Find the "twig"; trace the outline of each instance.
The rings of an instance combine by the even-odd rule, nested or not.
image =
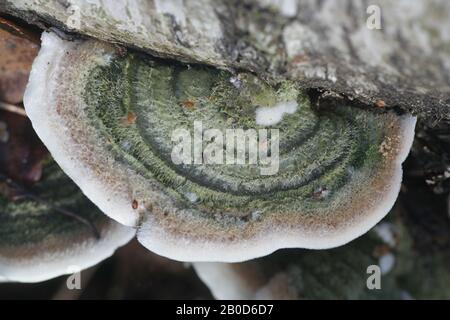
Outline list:
[[[12,188],[20,192],[22,197],[27,198],[34,201],[42,204],[48,207],[48,208],[64,215],[78,221],[83,224],[89,227],[92,231],[96,239],[100,239],[100,235],[97,229],[93,223],[89,219],[84,218],[77,214],[63,208],[56,206],[36,195],[28,191],[10,178],[0,172],[0,180],[4,181],[8,187]]]
[[[26,111],[24,109],[12,104],[10,104],[0,101],[0,110],[2,110],[14,113],[22,116],[27,117]]]

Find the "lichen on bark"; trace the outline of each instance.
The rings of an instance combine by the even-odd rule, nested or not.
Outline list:
[[[182,61],[204,63],[228,69],[247,69],[269,79],[281,78],[299,81],[306,88],[323,89],[370,107],[381,99],[389,109],[397,107],[416,114],[427,122],[434,123],[448,116],[450,77],[450,49],[445,31],[449,29],[449,2],[440,0],[429,1],[417,0],[412,7],[408,1],[314,1],[298,2],[290,8],[284,8],[279,1],[259,1],[255,0],[237,1],[181,1],[175,5],[162,5],[160,1],[127,1],[120,4],[100,1],[86,2],[77,0],[66,2],[51,0],[30,1],[26,0],[5,0],[0,5],[0,10],[26,19],[31,22],[43,21],[69,31],[140,49],[159,56],[174,58]],[[381,10],[382,30],[370,30],[365,23],[369,17],[366,11],[369,5],[378,5]],[[80,15],[79,25],[70,23],[75,8]]]

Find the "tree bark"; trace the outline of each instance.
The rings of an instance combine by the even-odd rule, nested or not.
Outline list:
[[[303,1],[275,0],[230,1],[224,0],[206,0],[194,1],[172,0],[168,1],[130,0],[120,2],[101,0],[90,1],[74,0],[0,0],[0,11],[35,23],[58,27],[64,30],[143,50],[157,56],[176,59],[188,63],[202,63],[229,69],[243,69],[254,72],[271,81],[288,78],[299,81],[308,89],[320,89],[351,103],[390,108],[396,107],[415,114],[432,124],[448,116],[450,98],[450,2],[443,0],[394,1],[316,0]],[[370,30],[366,20],[374,17],[366,12],[369,5],[377,5],[381,11],[381,29]]]

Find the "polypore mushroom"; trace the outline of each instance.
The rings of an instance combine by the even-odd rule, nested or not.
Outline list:
[[[345,246],[329,250],[314,250],[290,249],[281,250],[269,256],[239,263],[199,262],[192,264],[200,278],[208,287],[215,298],[220,299],[410,299],[447,299],[450,295],[449,289],[450,281],[450,254],[446,247],[438,248],[431,245],[428,239],[432,238],[436,231],[431,229],[422,230],[418,236],[415,225],[411,225],[400,206],[392,214],[365,235]],[[393,266],[386,270],[384,259],[391,256],[395,260]],[[424,252],[418,248],[424,243],[428,244]],[[447,244],[449,237],[445,236],[441,240]],[[435,218],[442,213],[434,213]],[[448,231],[448,226],[443,227]]]
[[[60,169],[50,158],[45,162],[41,180],[34,185],[30,191],[19,190],[12,182],[4,181],[0,184],[0,203],[0,281],[35,282],[42,281],[62,275],[79,271],[94,265],[112,255],[117,248],[127,243],[135,234],[135,230],[119,224],[103,215],[89,200],[84,197],[77,187]],[[62,210],[78,215],[79,219],[62,214]],[[94,229],[81,222],[90,220]],[[6,195],[10,193],[12,198],[18,198],[13,201]]]
[[[387,214],[399,192],[402,172],[401,165],[408,153],[414,134],[415,118],[409,115],[398,115],[391,111],[380,113],[343,105],[318,111],[313,108],[308,98],[295,82],[287,81],[269,84],[250,74],[240,73],[237,79],[227,72],[204,66],[187,66],[131,52],[124,54],[111,45],[95,40],[66,41],[51,33],[43,33],[41,50],[34,63],[24,100],[25,107],[36,131],[61,167],[103,212],[125,225],[138,227],[138,240],[151,250],[173,259],[191,261],[240,261],[268,254],[278,249],[295,247],[321,249],[342,245],[365,233]],[[277,150],[273,148],[268,164],[277,164],[265,171],[260,164],[205,163],[209,157],[225,161],[225,131],[230,128],[279,129],[279,140],[274,132],[270,138],[260,136],[256,146],[261,149],[279,143],[279,163],[275,163]],[[187,157],[192,163],[174,160],[174,133],[179,129],[183,130],[177,139],[193,134],[194,154]],[[196,153],[196,138],[200,136],[204,153]],[[234,139],[227,149],[234,156],[237,148]],[[217,145],[223,157],[217,158]]]
[[[216,299],[323,299],[349,299],[400,298],[400,288],[395,282],[393,273],[383,276],[381,290],[370,290],[367,286],[367,279],[372,275],[373,271],[367,272],[369,266],[378,264],[378,259],[373,254],[385,244],[371,232],[345,246],[330,250],[312,251],[293,249],[281,250],[269,256],[240,263],[200,262],[194,263],[194,267],[201,280],[207,285]]]

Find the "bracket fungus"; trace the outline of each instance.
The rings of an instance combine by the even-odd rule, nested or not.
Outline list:
[[[125,244],[135,236],[135,229],[120,224],[103,215],[79,190],[75,184],[67,177],[52,159],[44,160],[42,178],[31,188],[32,194],[25,194],[9,181],[1,181],[0,186],[4,192],[0,192],[0,237],[2,241],[0,245],[0,282],[39,282],[59,276],[83,270],[96,264],[112,255],[117,248]],[[84,220],[88,219],[92,223],[91,227],[72,217],[62,214],[61,210],[73,210]],[[16,200],[8,199],[8,193]]]
[[[376,290],[370,290],[366,283],[377,284],[367,280],[373,272],[367,272],[369,266],[375,266],[379,263],[376,256],[381,249],[395,251],[399,248],[384,249],[386,246],[373,230],[362,237],[345,246],[331,250],[309,251],[294,249],[281,250],[269,256],[240,263],[200,262],[192,264],[200,278],[209,288],[216,299],[294,300],[299,299],[399,299],[401,295],[401,286],[396,283],[397,270],[383,276],[382,286]]]
[[[198,262],[193,264],[195,270],[200,278],[208,287],[215,298],[222,300],[246,300],[250,299],[263,300],[331,299],[399,299],[400,291],[394,283],[395,279],[391,273],[383,278],[383,290],[369,290],[366,286],[366,279],[371,275],[366,273],[367,266],[376,265],[377,261],[372,255],[372,250],[382,242],[373,237],[365,235],[346,246],[331,250],[313,251],[307,251],[295,249],[285,249],[266,257],[240,263]]]
[[[368,233],[345,246],[329,250],[321,250],[317,251],[296,249],[281,250],[269,256],[239,263],[203,262],[194,263],[193,266],[201,280],[207,285],[216,299],[347,299],[435,299],[439,297],[447,300],[450,295],[448,290],[450,283],[450,253],[446,247],[430,249],[429,245],[425,252],[417,252],[415,248],[426,239],[435,234],[435,230],[423,230],[420,239],[415,238],[414,226],[408,224],[408,219],[401,210],[396,210]],[[387,257],[392,257],[394,263],[389,269],[385,269],[383,261]],[[445,241],[449,239],[446,234]]]
[[[377,112],[345,105],[316,110],[298,84],[292,81],[266,82],[249,73],[239,73],[238,80],[229,72],[202,65],[185,65],[133,52],[121,53],[112,45],[96,40],[65,41],[52,33],[43,33],[41,51],[34,63],[24,99],[26,110],[35,130],[61,167],[103,212],[123,224],[138,228],[138,240],[152,251],[176,260],[193,261],[240,261],[266,255],[280,248],[294,247],[320,249],[340,246],[365,233],[387,214],[394,203],[400,188],[402,172],[401,165],[408,153],[414,136],[415,117],[408,115],[398,115],[392,111]],[[232,165],[206,162],[208,146],[214,143],[223,147],[224,143],[218,134],[206,134],[209,129],[221,132],[231,129],[279,129],[279,140],[269,142],[279,144],[279,161],[275,174],[261,175],[260,166],[245,162]],[[204,150],[199,163],[190,163],[173,161],[173,132],[181,127],[203,138],[199,143]],[[274,119],[255,121],[256,109],[261,108],[282,108],[283,114],[273,114]],[[236,155],[237,146],[233,141],[219,158],[224,160],[226,151]],[[259,137],[258,144],[267,146],[270,139]],[[194,122],[202,122],[202,129],[195,128]]]

